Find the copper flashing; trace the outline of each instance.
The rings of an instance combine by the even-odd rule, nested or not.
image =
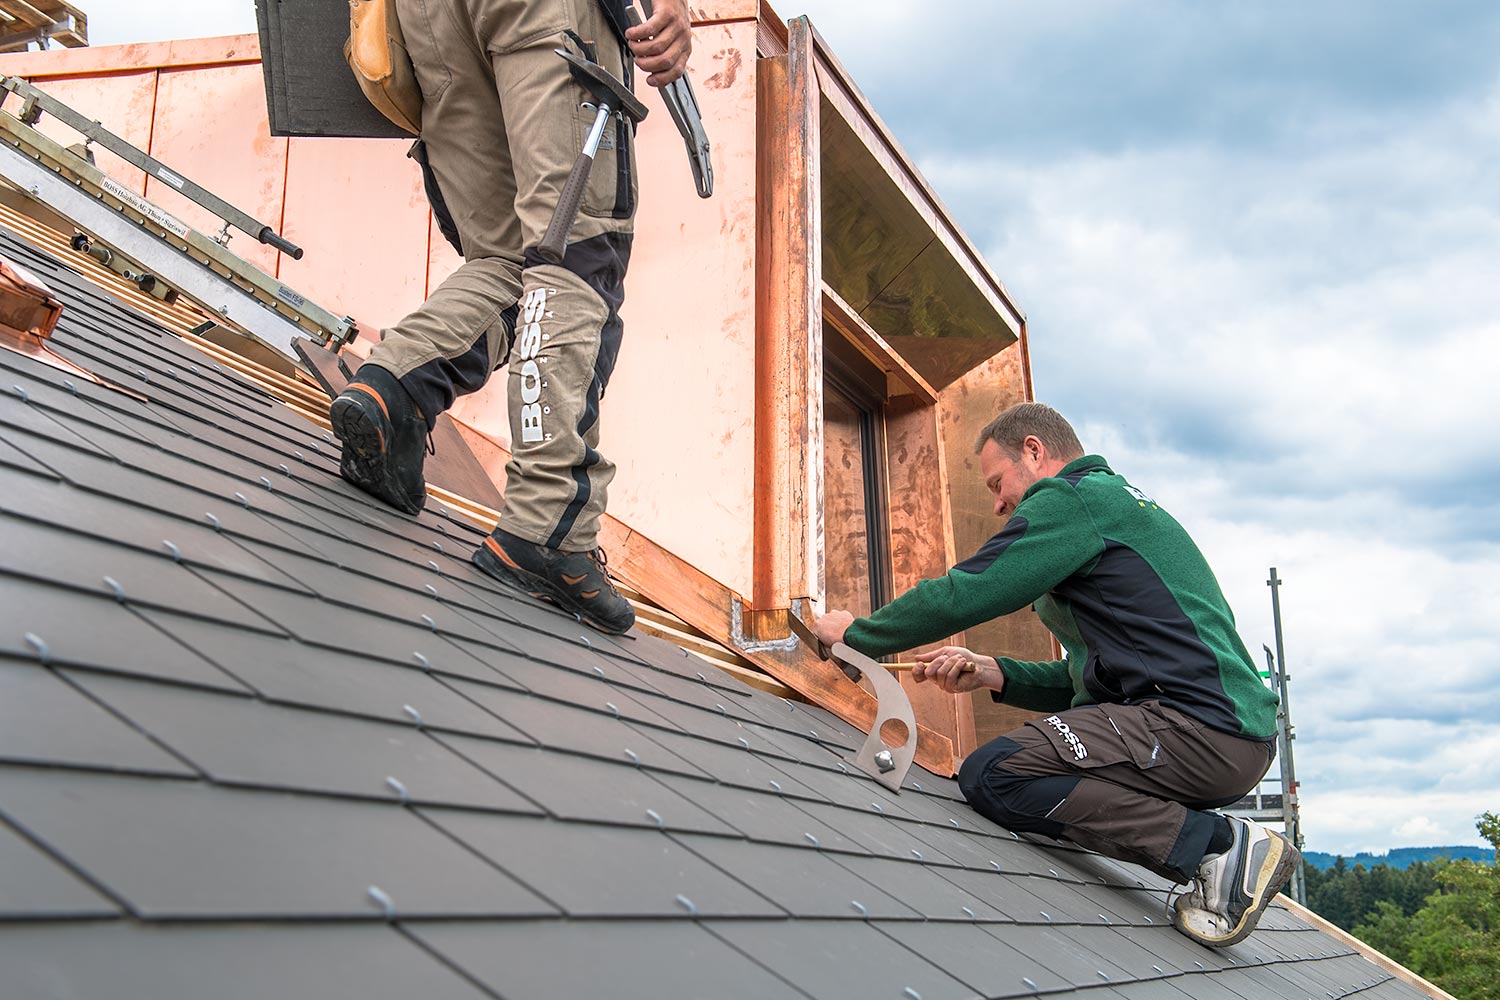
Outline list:
[[[46,344],[63,312],[63,305],[40,279],[18,264],[0,257],[0,347],[101,385],[107,384],[86,370],[52,352]]]

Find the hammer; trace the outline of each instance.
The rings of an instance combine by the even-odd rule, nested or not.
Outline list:
[[[607,73],[599,64],[584,59],[559,48],[556,53],[568,63],[571,76],[593,96],[597,109],[596,118],[582,150],[571,170],[538,251],[539,255],[549,263],[560,264],[563,260],[569,235],[589,179],[594,159],[610,115],[617,110],[632,121],[638,123],[647,117],[647,108],[634,95],[625,83]]]

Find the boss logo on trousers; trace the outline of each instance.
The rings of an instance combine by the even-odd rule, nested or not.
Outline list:
[[[538,359],[543,338],[540,321],[553,315],[545,308],[549,297],[556,289],[534,288],[525,297],[519,335],[515,347],[517,359],[520,363],[518,375],[521,400],[520,415],[520,435],[523,443],[535,443],[543,441],[546,436],[543,424],[543,416],[548,410],[540,401],[543,386]]]
[[[1055,714],[1043,720],[1056,729],[1073,752],[1077,760],[1082,760],[1088,757],[1087,747],[1075,732]]]

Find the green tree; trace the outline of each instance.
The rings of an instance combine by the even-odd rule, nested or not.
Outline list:
[[[1488,811],[1477,818],[1477,829],[1496,851],[1496,859],[1487,864],[1464,860],[1445,865],[1432,874],[1439,886],[1416,912],[1408,914],[1393,900],[1381,900],[1353,931],[1356,936],[1463,1000],[1500,1000],[1500,866],[1500,815]]]

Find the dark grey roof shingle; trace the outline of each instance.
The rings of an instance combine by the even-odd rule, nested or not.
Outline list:
[[[862,736],[826,712],[754,692],[673,646],[642,636],[606,638],[477,574],[466,559],[484,532],[435,501],[416,519],[376,506],[337,478],[337,447],[326,433],[20,241],[0,233],[0,251],[36,271],[68,305],[54,346],[147,402],[0,351],[0,960],[7,997],[758,997],[937,997],[1075,995],[1095,1000],[1419,995],[1332,939],[1274,908],[1250,940],[1223,953],[1197,948],[1167,924],[1159,878],[1042,838],[1016,837],[970,812],[952,780],[914,771],[898,797],[851,767]]]

